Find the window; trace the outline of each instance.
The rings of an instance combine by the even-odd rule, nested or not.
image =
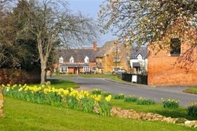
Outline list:
[[[96,66],[92,67],[92,71],[96,71],[96,67],[94,67]]]
[[[120,62],[120,58],[121,57],[118,56],[114,57],[114,62]]]
[[[59,63],[61,63],[62,65],[63,61],[63,57],[60,57],[59,59]]]
[[[90,72],[90,67],[88,66],[84,66],[83,68],[83,72]]]
[[[114,50],[115,53],[119,53],[120,51],[119,47],[116,46]]]
[[[181,43],[179,38],[173,38],[171,39],[170,48],[171,49],[170,53],[172,56],[175,55],[173,56],[180,55],[181,51]]]
[[[140,62],[142,59],[142,55],[140,53],[137,57],[137,58]]]
[[[86,56],[84,59],[84,63],[89,63],[89,58]]]
[[[74,63],[74,59],[71,55],[70,61],[69,59],[70,63]]]
[[[68,67],[66,66],[60,66],[59,70],[61,74],[62,73],[67,73],[68,71]]]

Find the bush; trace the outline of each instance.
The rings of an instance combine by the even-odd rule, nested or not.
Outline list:
[[[125,100],[123,101],[128,102],[136,102],[138,100],[136,96],[129,96],[125,97]]]
[[[179,107],[179,100],[171,99],[165,99],[161,98],[163,105],[164,108],[174,108],[174,109]]]
[[[105,98],[106,97],[110,95],[112,94],[109,92],[102,92],[102,94]]]
[[[125,97],[125,95],[121,93],[116,95],[115,94],[114,99],[124,99]]]
[[[187,111],[188,111],[188,115],[193,116],[197,116],[197,102],[193,102],[195,103],[190,103],[190,106],[188,106]]]
[[[99,89],[93,89],[92,94],[98,95],[102,93],[103,92]]]
[[[154,102],[153,100],[140,97],[137,101],[137,104],[140,105],[154,105],[155,104],[155,100]]]

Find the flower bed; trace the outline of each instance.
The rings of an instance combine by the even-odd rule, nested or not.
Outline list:
[[[22,84],[16,85],[18,84],[12,85],[8,84],[6,85],[2,85],[3,93],[6,96],[8,96],[24,100],[43,104],[47,104],[57,106],[69,107],[70,108],[84,111],[85,112],[93,112],[102,115],[110,115],[110,111],[111,107],[109,103],[110,99],[111,99],[111,95],[105,96],[105,97],[100,94],[91,94],[90,92],[86,91],[80,91],[72,89],[73,88],[67,89],[62,89],[64,88],[57,89],[49,85],[36,86],[20,85]]]

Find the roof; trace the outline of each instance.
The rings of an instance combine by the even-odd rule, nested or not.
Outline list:
[[[114,42],[117,40],[111,40],[113,41],[109,41],[104,44],[101,48],[96,55],[96,57],[104,57],[104,56],[109,49],[114,46]]]
[[[74,67],[80,67],[89,66],[89,64],[76,64],[72,63],[74,64],[62,64],[61,66]]]
[[[89,49],[91,48],[82,48],[78,49],[63,49],[59,50],[58,55],[59,53],[59,57],[61,57],[62,56],[64,60],[64,62],[69,62],[69,61],[72,55],[73,59],[74,57],[74,62],[84,62],[84,58],[87,56],[88,57],[90,62],[94,62],[96,61],[95,59],[96,55],[100,48],[97,48],[97,50],[92,49],[94,48]]]
[[[144,60],[145,59],[146,59],[148,55],[148,50],[147,46],[143,46],[141,47],[132,48],[131,50],[131,54],[130,58],[133,59],[137,59],[137,56],[140,54]]]

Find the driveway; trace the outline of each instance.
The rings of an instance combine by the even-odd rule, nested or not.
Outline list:
[[[142,97],[151,99],[157,102],[161,102],[161,98],[168,99],[175,99],[180,101],[180,105],[182,106],[186,106],[189,105],[190,102],[197,102],[197,95],[193,94],[185,93],[182,91],[189,87],[183,87],[179,86],[173,87],[174,86],[168,87],[153,87],[146,85],[133,84],[128,82],[119,83],[121,82],[112,81],[108,79],[100,78],[87,78],[77,77],[75,78],[62,78],[64,79],[72,81],[78,83],[80,86],[79,90],[86,90],[91,91],[96,88],[98,88],[102,90],[102,91],[109,92],[113,94],[117,94],[122,93],[128,96],[129,95],[134,95],[138,97]]]

